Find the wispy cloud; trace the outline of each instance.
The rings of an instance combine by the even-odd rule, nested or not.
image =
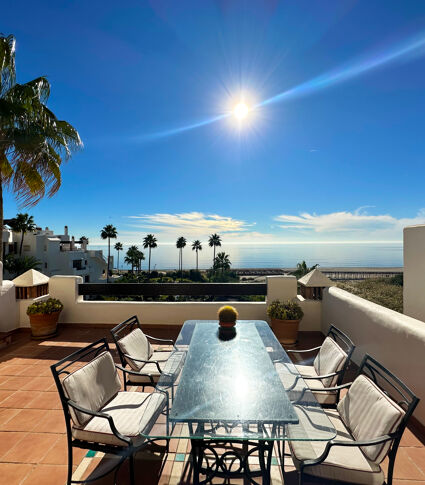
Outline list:
[[[368,206],[364,206],[354,211],[343,211],[324,214],[308,213],[302,213],[299,215],[293,215],[285,214],[279,215],[274,218],[279,223],[279,227],[286,230],[303,231],[326,234],[331,233],[333,234],[338,233],[344,234],[351,233],[356,240],[359,236],[366,236],[368,240],[377,238],[390,237],[401,240],[402,236],[402,231],[405,226],[425,223],[425,209],[420,210],[416,216],[411,218],[397,218],[389,214],[370,214],[364,210]]]

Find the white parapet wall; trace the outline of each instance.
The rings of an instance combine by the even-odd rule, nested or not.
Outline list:
[[[407,315],[425,322],[425,300],[424,296],[425,292],[425,225],[418,225],[404,228],[403,234],[404,238],[404,272],[403,295],[403,312]]]
[[[423,322],[368,301],[336,287],[332,287],[324,291],[322,306],[322,332],[326,333],[331,323],[339,328],[351,338],[356,346],[353,358],[354,362],[359,364],[366,353],[375,358],[407,384],[407,385],[422,399],[414,415],[425,427],[425,326]]]
[[[180,325],[187,319],[216,319],[218,309],[224,302],[139,302],[117,301],[84,301],[83,297],[78,295],[78,285],[82,282],[82,278],[77,276],[52,276],[49,282],[49,293],[51,297],[59,298],[65,306],[60,318],[60,323],[75,324],[116,324],[133,315],[138,315],[143,323],[151,325],[157,324]],[[241,319],[256,319],[263,320],[267,319],[266,311],[268,303],[275,299],[286,300],[296,298],[297,287],[296,278],[292,276],[273,276],[267,278],[267,301],[261,302],[226,302],[236,306]],[[304,300],[301,296],[300,304],[305,312],[305,323],[301,322],[301,330],[313,330],[320,331],[320,302]]]

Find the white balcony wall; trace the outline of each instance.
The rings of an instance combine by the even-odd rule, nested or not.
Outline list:
[[[425,322],[425,300],[424,296],[425,282],[425,225],[418,225],[404,228],[403,234],[404,240],[404,274],[403,297],[403,310],[406,315],[416,318]]]
[[[357,346],[353,356],[353,361],[359,365],[364,355],[368,353],[405,382],[421,399],[414,416],[425,426],[425,327],[425,323],[368,301],[336,287],[332,287],[324,292],[322,304],[322,332],[326,333],[330,324],[334,324],[349,336]]]

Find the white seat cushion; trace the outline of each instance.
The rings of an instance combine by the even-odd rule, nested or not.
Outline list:
[[[318,403],[323,404],[329,405],[336,404],[337,399],[337,395],[336,391],[318,392],[313,391],[313,395],[314,395]],[[313,377],[317,376],[314,366],[310,366],[296,365],[296,367],[301,376]],[[309,388],[314,389],[325,389],[325,387],[320,379],[305,379],[304,381]]]
[[[405,413],[401,407],[390,398],[370,379],[364,375],[360,375],[355,380],[344,397],[338,404],[337,408],[341,418],[356,440],[370,440],[394,432],[400,423]],[[365,455],[371,460],[375,462],[380,463],[385,457],[391,444],[391,440],[382,444],[362,448]]]
[[[133,442],[134,446],[139,446],[146,439],[142,435],[148,433],[164,408],[166,399],[163,393],[120,392],[110,402],[100,410],[112,416],[115,425],[118,431],[123,435],[130,438]],[[94,417],[88,423],[83,426],[73,426],[72,431],[73,437],[80,440],[119,446],[126,446],[125,442],[117,438],[111,431],[108,420],[100,417]]]
[[[384,482],[384,475],[383,471],[379,465],[367,459],[359,447],[342,447],[334,446],[325,461],[318,465],[304,467],[304,473],[322,478],[326,480],[337,480],[345,482],[366,485],[382,485]],[[298,470],[301,462],[319,457],[323,452],[327,442],[313,441],[289,441],[289,445],[294,463]],[[337,432],[335,440],[344,441],[354,441],[352,437],[342,421],[336,410],[331,410],[324,410]],[[289,426],[289,434],[292,433]]]
[[[166,362],[172,353],[171,351],[164,351],[160,350],[162,351],[154,351],[152,355],[149,360],[161,362]]]
[[[163,354],[168,354],[168,359],[166,362],[162,361],[158,362],[162,372],[159,372],[155,363],[147,363],[138,371],[142,374],[138,376],[134,375],[128,375],[128,381],[131,383],[144,384],[148,384],[152,381],[144,374],[149,374],[156,384],[158,382],[160,377],[165,374],[169,376],[172,382],[174,381],[176,376],[180,370],[184,361],[185,352],[160,352]],[[166,379],[165,375],[164,379]]]
[[[83,367],[75,371],[63,379],[62,384],[67,397],[81,406],[92,411],[98,411],[110,400],[117,394],[121,387],[121,383],[112,357],[110,353],[105,351]],[[90,415],[79,412],[69,407],[71,416],[75,425],[83,425],[91,419]]]
[[[149,360],[153,354],[153,350],[147,338],[140,328],[136,328],[131,332],[117,342],[122,352],[131,356],[136,359]],[[126,357],[127,362],[133,370],[140,370],[144,363]]]
[[[326,337],[314,361],[313,365],[317,375],[325,375],[340,371],[343,367],[348,357],[341,347],[330,337]],[[336,385],[338,379],[338,375],[324,379],[322,381],[324,387],[332,387]]]

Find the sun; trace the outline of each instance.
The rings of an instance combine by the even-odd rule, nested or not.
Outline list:
[[[240,102],[234,107],[233,112],[234,116],[239,120],[241,120],[245,119],[248,115],[250,110],[247,104],[243,102]]]

